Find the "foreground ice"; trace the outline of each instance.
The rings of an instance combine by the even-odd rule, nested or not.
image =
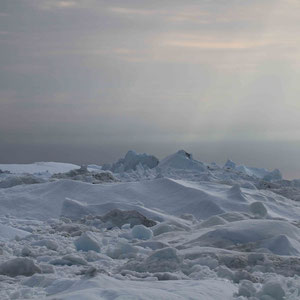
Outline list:
[[[0,175],[0,182],[4,182],[0,192],[0,299],[81,299],[85,300],[104,299],[177,299],[224,300],[228,299],[275,300],[300,299],[300,206],[297,200],[300,185],[297,180],[291,181],[282,180],[276,171],[272,172],[262,169],[236,166],[233,162],[227,162],[225,167],[197,162],[188,152],[180,151],[162,160],[155,168],[156,162],[151,156],[132,154],[132,159],[119,160],[118,172],[104,180],[102,168],[95,165],[85,168],[74,167],[67,164],[45,163],[26,166],[18,165],[8,166],[2,165],[3,170],[11,170]],[[10,178],[25,177],[23,182]],[[124,164],[133,165],[125,172]],[[19,182],[8,187],[6,182]],[[34,176],[38,181],[26,180]]]

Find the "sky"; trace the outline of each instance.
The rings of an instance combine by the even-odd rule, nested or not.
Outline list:
[[[109,0],[0,0],[0,163],[27,163],[35,161],[62,161],[78,163],[98,163],[111,162],[122,156],[130,149],[153,154],[160,158],[181,149],[192,152],[195,158],[207,162],[213,161],[222,164],[229,158],[240,163],[272,169],[279,168],[286,178],[300,178],[300,17],[300,0]]]

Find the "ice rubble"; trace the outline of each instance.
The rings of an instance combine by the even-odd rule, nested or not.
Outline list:
[[[29,174],[25,174],[23,175],[10,175],[6,177],[2,180],[0,182],[0,188],[8,188],[19,185],[28,184],[34,184],[46,182],[41,178],[39,178],[33,175]]]
[[[0,164],[0,169],[4,171],[8,171],[14,174],[26,174],[24,173],[31,174],[50,174],[67,172],[71,170],[79,168],[79,166],[72,164],[67,163],[51,162],[35,162],[37,163],[27,164]]]
[[[39,267],[35,264],[33,260],[26,258],[15,258],[10,260],[9,260],[1,264],[0,265],[0,274],[2,275],[6,275],[12,277],[18,276],[20,275],[27,276],[31,276],[36,273],[41,273],[41,271]]]
[[[151,227],[157,224],[156,223],[155,221],[149,219],[137,211],[133,210],[134,211],[123,211],[118,209],[114,209],[109,212],[103,216],[101,217],[101,221],[106,223],[107,224],[108,224],[107,228],[114,227],[121,227],[126,224],[129,224],[131,228],[132,227],[136,225],[143,225],[147,227]]]
[[[106,171],[96,171],[98,172],[88,170],[88,167],[83,165],[78,169],[74,169],[69,171],[65,173],[56,173],[51,176],[52,179],[66,179],[77,180],[90,183],[97,184],[107,182],[114,182],[118,180],[113,176],[114,175],[110,172]]]
[[[272,181],[281,180],[282,176],[281,172],[277,169],[273,170],[274,171],[269,171],[263,168],[258,168],[250,167],[242,165],[238,165],[231,160],[228,160],[225,164],[223,168],[229,170],[235,170],[242,173],[252,177],[254,177],[262,179],[266,181]]]
[[[124,172],[132,170],[136,170],[139,165],[143,167],[146,167],[151,169],[156,167],[158,165],[159,161],[155,156],[146,154],[139,154],[134,151],[130,150],[131,151],[128,151],[124,158],[120,159],[115,163],[111,165],[105,165],[103,166],[103,170],[110,170],[117,173]]]
[[[16,237],[22,238],[30,234],[30,233],[23,230],[17,229],[10,226],[4,224],[0,224],[0,242],[2,241],[14,239]]]
[[[85,178],[91,174],[102,174],[103,170],[95,166],[83,170],[73,166],[49,163],[35,164],[27,167],[18,165],[3,167],[13,174],[0,174],[2,180],[11,176],[24,176],[13,172],[30,170],[33,176],[43,179],[44,183],[21,185],[0,189],[0,299],[124,299],[208,299],[295,300],[300,298],[300,207],[296,200],[300,194],[298,181],[281,180],[278,172],[270,172],[265,170],[238,166],[232,162],[227,162],[225,168],[196,161],[189,153],[181,150],[154,166],[155,160],[132,153],[116,167],[117,173],[111,174],[120,180],[93,185]],[[56,173],[65,173],[52,182],[51,175]]]

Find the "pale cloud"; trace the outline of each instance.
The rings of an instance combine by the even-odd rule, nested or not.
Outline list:
[[[151,16],[156,14],[160,14],[163,13],[159,10],[155,10],[139,9],[130,8],[120,7],[109,7],[108,10],[114,13],[122,15],[129,15],[134,16],[132,15],[147,16]]]
[[[204,41],[200,39],[196,40],[192,39],[176,39],[172,40],[168,40],[164,41],[165,46],[170,46],[188,48],[206,49],[215,50],[246,50],[251,49],[258,48],[271,45],[271,43],[264,41],[245,41],[247,40],[241,41],[216,41],[218,40],[212,41]]]
[[[225,141],[235,140],[237,146],[246,140],[258,143],[263,140],[287,141],[290,148],[299,140],[300,122],[299,89],[300,39],[300,2],[296,0],[228,0],[224,1],[138,0],[33,0],[21,1],[1,0],[6,2],[7,10],[0,14],[0,59],[0,122],[1,140],[8,140],[18,144],[20,138],[29,143],[67,143],[76,152],[72,145],[97,143],[108,147],[108,141],[121,149],[132,147],[133,139],[140,149],[151,144],[155,155],[162,152],[159,145],[165,144],[170,153],[175,143],[183,147],[188,143],[200,146],[198,142]],[[228,142],[228,152],[235,150]],[[146,147],[143,151],[152,151]]]
[[[73,0],[40,0],[36,1],[34,0],[33,5],[38,8],[42,10],[48,10],[63,9],[74,8],[79,6],[81,2],[80,0],[79,1]]]

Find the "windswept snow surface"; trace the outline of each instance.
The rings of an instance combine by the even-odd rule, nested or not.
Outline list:
[[[91,300],[100,299],[177,299],[224,300],[228,299],[275,300],[300,299],[300,202],[296,200],[300,194],[298,181],[287,181],[275,176],[266,178],[271,172],[261,169],[243,169],[228,161],[226,167],[198,162],[187,152],[181,150],[164,159],[155,167],[140,163],[126,170],[122,167],[112,174],[118,181],[105,182],[100,180],[93,184],[82,177],[68,175],[78,173],[79,166],[59,163],[37,163],[29,166],[19,165],[0,165],[0,169],[9,170],[12,174],[0,173],[0,181],[4,182],[0,192],[0,300],[13,299]],[[104,171],[100,166],[92,165],[88,167],[93,176]],[[16,176],[27,179],[16,185],[6,183],[17,182]],[[28,173],[41,180],[27,180]],[[148,155],[133,155],[148,161]],[[78,171],[69,173],[73,168]],[[63,173],[58,176],[51,176],[58,173]]]

